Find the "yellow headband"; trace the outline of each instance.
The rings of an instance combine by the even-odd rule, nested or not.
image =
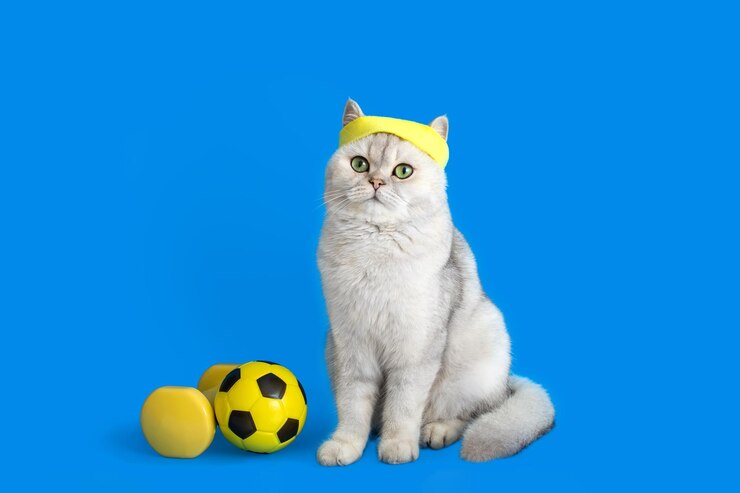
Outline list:
[[[427,154],[443,168],[447,165],[449,157],[449,149],[446,141],[430,126],[411,121],[386,117],[370,116],[362,116],[345,125],[340,132],[339,146],[341,146],[376,133],[389,133],[408,141]]]

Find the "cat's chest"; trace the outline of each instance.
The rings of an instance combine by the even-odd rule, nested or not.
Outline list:
[[[439,252],[432,248],[419,248],[420,244],[409,241],[409,246],[398,246],[400,238],[365,237],[364,241],[344,242],[322,252],[319,261],[326,298],[332,312],[337,315],[351,319],[354,326],[366,326],[387,327],[407,322],[409,318],[425,313],[433,306],[438,295]]]
[[[445,229],[438,232],[433,229],[427,230],[417,224],[386,228],[363,224],[357,225],[335,224],[329,223],[323,230],[318,253],[319,266],[329,304],[337,301],[347,308],[352,299],[359,297],[370,302],[371,308],[377,310],[398,305],[400,300],[413,299],[435,289],[435,279],[449,256],[450,241]]]
[[[372,290],[376,292],[391,292],[397,289],[407,288],[415,283],[424,282],[426,277],[434,270],[436,253],[435,249],[406,233],[398,232],[369,231],[354,237],[341,236],[328,239],[322,247],[319,257],[319,262],[325,282],[333,283],[361,290]]]
[[[324,274],[326,299],[334,332],[339,332],[346,343],[384,354],[393,348],[422,345],[426,330],[432,325],[427,322],[437,303],[439,285],[433,277],[405,268],[369,263],[362,267],[336,266]]]
[[[440,297],[439,272],[449,254],[440,242],[426,242],[412,235],[384,234],[348,235],[345,230],[339,235],[323,234],[319,251],[319,263],[325,295],[333,330],[338,342],[360,349],[371,351],[382,359],[399,354],[400,348],[419,348],[429,340],[428,332],[437,326],[434,322]]]

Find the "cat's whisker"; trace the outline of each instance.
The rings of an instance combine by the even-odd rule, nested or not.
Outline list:
[[[341,199],[346,198],[351,200],[357,193],[362,191],[362,187],[354,187],[348,191],[344,191],[338,192],[336,196],[332,197],[327,200],[317,208],[323,205],[329,207],[329,205]]]
[[[329,199],[335,198],[346,194],[348,192],[345,190],[341,190],[339,191],[335,191],[326,193],[321,197],[317,198],[316,200],[321,202],[325,201]]]
[[[390,190],[386,192],[385,197],[391,204],[409,207],[409,203],[394,192]]]
[[[336,190],[332,191],[326,192],[322,194],[322,197],[329,197],[343,194],[347,192],[347,190]]]
[[[347,196],[343,197],[340,197],[334,200],[327,203],[327,210],[330,210],[339,206],[345,202],[351,200],[351,197],[345,197]]]
[[[319,208],[323,206],[326,207],[330,207],[328,206],[334,202],[335,202],[344,198],[348,198],[344,195],[340,195],[338,196],[327,200],[321,204],[318,205],[314,210]]]
[[[341,203],[333,208],[329,208],[327,212],[331,215],[335,215],[342,210],[348,206],[352,203],[352,199],[347,197],[346,201]]]

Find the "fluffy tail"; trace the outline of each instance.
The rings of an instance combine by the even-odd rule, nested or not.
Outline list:
[[[519,452],[528,445],[549,431],[554,425],[554,407],[546,391],[539,385],[525,378],[512,375],[509,380],[511,396],[498,407],[480,416],[470,423],[464,434],[461,454],[464,459],[475,462],[481,462],[513,455]]]

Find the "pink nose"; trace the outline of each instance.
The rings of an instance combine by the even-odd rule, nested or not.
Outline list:
[[[371,178],[369,181],[373,186],[375,190],[379,190],[377,189],[382,185],[384,185],[384,181],[382,179],[378,178]]]

